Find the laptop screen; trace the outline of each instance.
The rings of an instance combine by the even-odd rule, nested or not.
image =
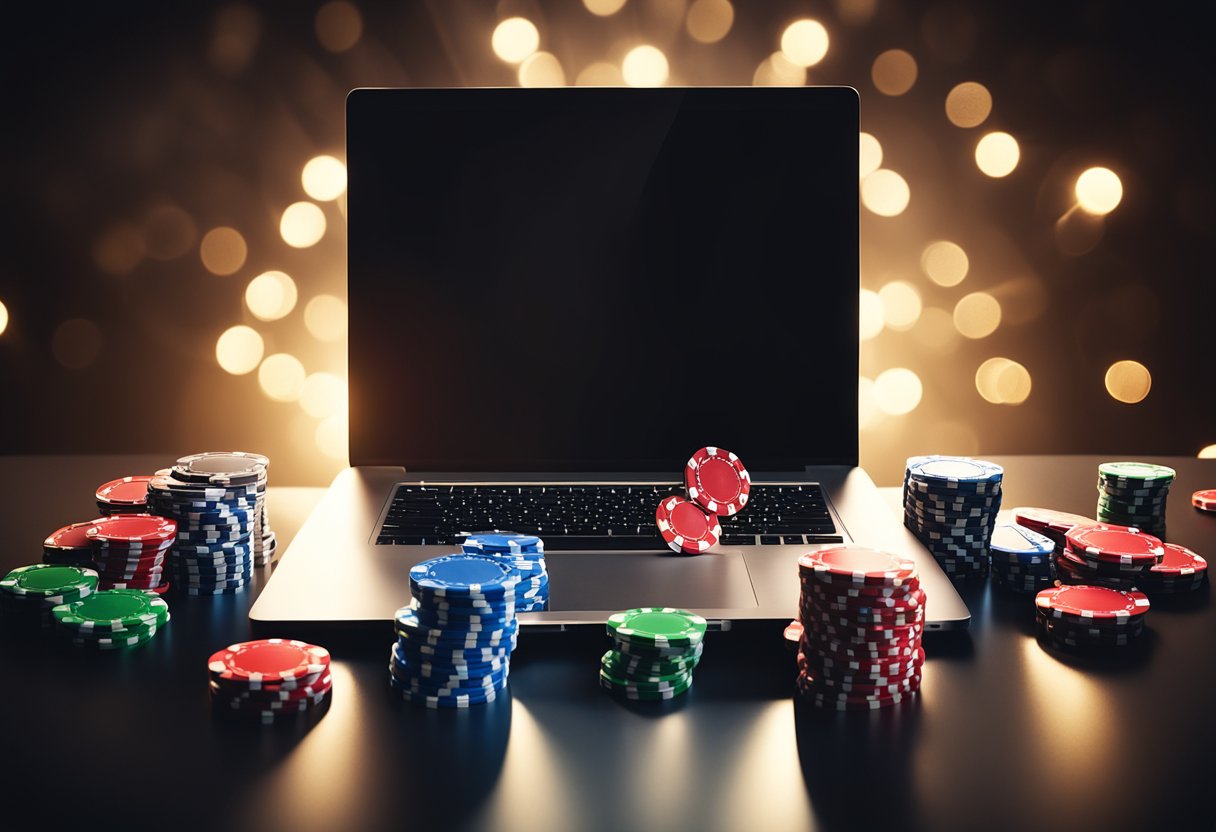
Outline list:
[[[401,465],[413,471],[568,472],[679,471],[693,449],[709,444],[733,449],[756,471],[795,471],[811,463],[857,464],[858,290],[858,108],[856,92],[848,88],[588,89],[358,89],[348,96],[350,462]]]

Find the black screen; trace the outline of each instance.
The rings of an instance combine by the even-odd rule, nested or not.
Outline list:
[[[848,88],[734,89],[358,89],[348,96],[350,383],[351,464],[395,464],[417,471],[678,471],[693,450],[706,444],[730,448],[754,470],[797,470],[810,463],[857,464],[858,112],[856,92]]]

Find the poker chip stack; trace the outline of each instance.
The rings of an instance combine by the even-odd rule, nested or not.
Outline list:
[[[1177,544],[1163,543],[1164,555],[1161,561],[1152,567],[1142,576],[1139,588],[1150,596],[1185,593],[1197,590],[1201,587],[1207,574],[1208,565],[1206,559],[1186,547]]]
[[[93,557],[93,544],[85,532],[97,521],[89,521],[70,524],[51,533],[43,543],[43,562],[48,564],[82,566],[90,569],[94,568]]]
[[[519,570],[499,556],[463,553],[425,560],[410,569],[411,604],[398,610],[393,618],[397,638],[390,651],[389,678],[391,686],[407,701],[431,708],[465,708],[493,701],[508,683],[510,656],[517,644],[519,623],[516,617],[517,587],[521,581]]]
[[[637,701],[657,701],[670,700],[687,692],[693,684],[693,670],[699,662],[702,654],[707,621],[697,614],[676,608],[658,607],[643,607],[615,613],[608,618],[606,628],[615,646],[601,656],[599,677],[600,685],[614,695]]]
[[[49,627],[52,621],[51,610],[61,604],[78,601],[94,594],[98,581],[98,574],[92,569],[67,565],[36,564],[13,569],[0,582],[0,613],[6,626],[30,629]]]
[[[1193,492],[1191,499],[1192,505],[1195,509],[1205,513],[1216,514],[1216,489],[1205,489]]]
[[[1075,514],[1048,509],[1033,507],[1019,507],[1012,510],[1015,521],[1018,525],[1048,537],[1055,544],[1055,554],[1061,552],[1066,546],[1065,534],[1074,526],[1093,524],[1092,519]]]
[[[98,487],[94,495],[99,512],[103,517],[114,514],[138,514],[147,513],[147,484],[151,477],[147,475],[133,475],[110,481]]]
[[[1134,527],[1162,539],[1166,537],[1166,505],[1169,489],[1176,475],[1175,470],[1165,466],[1136,462],[1110,462],[1099,465],[1097,513],[1098,520],[1107,523]]]
[[[903,490],[904,522],[930,552],[950,577],[959,580],[986,573],[989,565],[989,543],[1001,502],[1003,469],[994,463],[962,457],[936,456],[922,456],[908,458]]]
[[[718,543],[722,534],[719,517],[735,515],[746,506],[750,492],[751,482],[749,473],[736,455],[721,448],[705,447],[695,452],[686,465],[683,478],[689,499],[673,495],[661,500],[656,510],[656,524],[663,540],[674,552],[699,555]]]
[[[807,553],[798,558],[801,589],[799,612],[803,632],[798,653],[798,692],[819,707],[842,710],[867,710],[893,706],[918,692],[925,655],[921,645],[926,601],[913,560],[862,546],[840,546]]]
[[[1062,583],[1076,585],[1090,585],[1128,591],[1139,588],[1148,578],[1148,573],[1164,559],[1165,549],[1160,539],[1132,527],[1092,522],[1086,525],[1076,525],[1065,534],[1066,545],[1055,557],[1056,572]]]
[[[209,689],[214,709],[224,715],[255,718],[265,725],[316,712],[328,702],[332,691],[331,656],[326,648],[301,641],[274,638],[236,643],[214,653],[208,660]]]
[[[170,588],[169,577],[166,573],[166,557],[174,542],[178,527],[174,520],[145,514],[116,514],[97,519],[84,531],[92,546],[92,559],[99,575],[98,590],[125,589],[156,592],[161,595]]]
[[[1145,618],[1150,606],[1149,598],[1141,592],[1082,585],[1066,585],[1042,590],[1035,598],[1037,624],[1041,636],[1055,646],[1078,650],[1098,650],[1127,647],[1143,634]]]
[[[993,531],[989,547],[992,575],[997,585],[1015,592],[1035,593],[1052,585],[1055,579],[1052,562],[1056,544],[1051,538],[1017,524],[998,524]]]
[[[250,535],[253,566],[266,566],[273,561],[277,543],[275,533],[270,529],[266,497],[270,459],[260,454],[236,451],[232,452],[210,452],[178,458],[173,470],[182,478],[201,482],[203,476],[237,478],[244,482],[248,480],[250,471],[256,471],[256,487],[253,494],[253,528]]]
[[[516,613],[542,611],[547,608],[549,597],[549,579],[546,566],[543,541],[539,537],[506,532],[488,532],[469,535],[461,546],[464,553],[485,555],[498,558],[511,565],[520,572],[521,580],[516,589],[517,600]]]
[[[87,649],[110,650],[136,647],[149,642],[170,619],[168,605],[161,597],[139,590],[100,590],[83,599],[55,606],[51,611],[56,627],[71,639],[75,646]]]

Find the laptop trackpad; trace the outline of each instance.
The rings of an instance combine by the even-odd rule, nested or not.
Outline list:
[[[682,556],[670,553],[621,551],[617,552],[549,552],[546,558],[550,579],[550,611],[614,611],[643,606],[668,606],[696,609],[729,609],[758,606],[743,556],[737,552]]]

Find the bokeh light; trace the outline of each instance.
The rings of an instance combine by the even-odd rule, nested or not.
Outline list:
[[[1105,373],[1105,386],[1108,393],[1118,401],[1129,404],[1135,404],[1144,400],[1150,392],[1152,381],[1151,374],[1145,365],[1134,360],[1120,360],[1111,365]]]
[[[947,116],[951,123],[959,127],[970,128],[982,124],[990,115],[992,108],[992,97],[985,85],[975,82],[964,82],[953,87],[947,95],[945,106]]]
[[[875,380],[874,389],[874,397],[878,407],[882,412],[891,415],[904,415],[915,409],[922,399],[923,387],[919,376],[910,369],[899,367],[884,370]]]
[[[914,57],[903,49],[891,49],[882,53],[874,60],[871,70],[871,79],[876,89],[887,96],[900,96],[909,91],[915,83],[918,75],[918,68]]]
[[[1032,381],[1029,372],[1022,364],[1004,357],[993,357],[983,362],[977,370],[975,380],[977,391],[987,401],[994,404],[1019,405],[1027,400],[1032,390]]]
[[[880,168],[883,155],[882,146],[876,137],[866,132],[860,132],[859,137],[859,175],[863,179]]]
[[[324,3],[317,12],[315,19],[315,32],[321,46],[331,53],[341,53],[347,51],[356,45],[362,36],[363,28],[362,16],[355,4],[342,0]]]
[[[753,86],[801,86],[806,83],[807,73],[805,68],[792,63],[782,52],[775,52],[759,64],[753,76]]]
[[[959,333],[970,339],[980,339],[991,335],[1000,325],[1002,313],[1000,303],[991,295],[985,292],[975,292],[965,295],[956,303],[953,313],[953,322]]]
[[[589,11],[598,16],[609,16],[614,14],[620,10],[625,4],[627,0],[583,0],[583,4]]]
[[[620,86],[624,84],[624,80],[620,67],[615,64],[604,61],[599,61],[591,63],[578,73],[575,80],[575,86]]]
[[[977,166],[985,175],[995,178],[1001,178],[1010,174],[1017,166],[1020,159],[1020,148],[1015,138],[1008,133],[997,131],[984,135],[976,145],[975,158]]]
[[[950,311],[937,307],[930,306],[924,308],[919,319],[910,333],[915,341],[927,350],[940,354],[946,354],[954,351],[959,346],[959,335],[953,323],[953,317]]]
[[[695,0],[689,8],[685,23],[686,29],[690,37],[703,44],[710,44],[718,42],[728,34],[734,22],[734,9],[729,0]]]
[[[146,254],[153,259],[168,261],[183,256],[193,248],[197,235],[197,229],[194,221],[187,212],[175,204],[163,202],[154,206],[146,215],[141,234]]]
[[[265,358],[258,369],[258,382],[266,396],[275,401],[289,402],[297,400],[303,391],[306,375],[303,365],[295,356],[285,353],[276,353]]]
[[[254,316],[265,321],[279,320],[289,314],[295,307],[298,296],[297,288],[291,277],[280,271],[269,271],[259,275],[249,282],[245,292],[245,304]]]
[[[539,32],[533,22],[521,17],[512,17],[500,22],[493,32],[491,43],[494,53],[503,61],[515,64],[520,63],[539,48]]]
[[[877,5],[877,0],[836,0],[835,5],[837,14],[841,21],[854,26],[859,26],[868,22],[874,15]]]
[[[98,359],[104,340],[101,330],[94,322],[83,318],[74,318],[62,322],[53,333],[51,346],[53,356],[64,367],[71,370],[84,369],[94,364]]]
[[[1211,444],[1203,448],[1198,452],[1197,457],[1203,459],[1216,459],[1216,444]]]
[[[1081,173],[1076,180],[1074,191],[1078,205],[1085,211],[1094,215],[1105,215],[1114,210],[1121,201],[1123,193],[1122,183],[1116,172],[1104,167],[1092,167]]]
[[[205,234],[200,244],[200,258],[205,268],[213,274],[221,276],[231,275],[239,270],[245,263],[248,251],[245,239],[238,231],[229,227],[218,227],[212,229]]]
[[[520,65],[518,72],[518,80],[521,87],[553,87],[564,86],[566,82],[564,71],[557,57],[549,52],[537,51],[524,60]]]
[[[861,182],[861,199],[866,208],[876,215],[887,217],[897,216],[905,210],[910,200],[910,189],[901,175],[892,170],[880,168],[869,175]]]
[[[864,341],[875,337],[882,332],[885,325],[883,302],[878,293],[867,289],[861,289],[859,295],[859,339]]]
[[[347,171],[344,163],[332,155],[320,155],[307,162],[302,170],[301,181],[305,193],[312,199],[322,202],[336,200],[345,192],[347,185]]]
[[[313,246],[323,238],[326,230],[326,219],[322,210],[314,203],[302,201],[289,205],[283,213],[280,223],[280,233],[284,242],[295,248],[307,248]]]
[[[258,367],[264,354],[265,345],[261,335],[250,326],[238,325],[225,330],[216,341],[215,353],[218,364],[225,371],[234,375],[243,375],[251,372]]]
[[[878,407],[874,392],[875,382],[868,377],[860,376],[858,391],[858,428],[863,429],[871,427],[881,419],[883,414]]]
[[[931,243],[922,251],[921,266],[924,273],[935,283],[944,287],[954,287],[964,280],[969,270],[969,259],[964,249],[954,242],[942,240]]]
[[[305,326],[316,339],[325,342],[337,342],[346,339],[348,323],[347,305],[341,298],[327,294],[314,296],[305,306],[304,315]]]
[[[826,56],[829,46],[829,38],[826,28],[819,22],[812,19],[801,19],[790,24],[783,33],[781,39],[781,51],[790,62],[801,67],[810,67],[816,65]]]
[[[307,375],[300,393],[299,402],[303,410],[315,418],[323,418],[336,414],[345,414],[347,406],[347,390],[345,382],[337,376],[327,372],[318,372]]]
[[[94,261],[101,270],[112,275],[124,275],[130,273],[140,264],[146,253],[143,236],[136,226],[128,222],[118,222],[105,231],[95,242],[92,252]]]
[[[0,334],[2,334],[6,331],[9,321],[9,313],[5,304],[0,300]]]
[[[667,59],[663,52],[651,45],[640,45],[629,51],[622,62],[622,75],[626,84],[632,87],[656,87],[665,83],[669,74],[669,67]]]
[[[892,281],[883,286],[878,293],[882,304],[884,324],[892,330],[903,331],[911,329],[920,317],[922,309],[922,301],[919,293],[914,286],[904,281]]]
[[[322,420],[317,426],[314,433],[314,438],[317,448],[328,457],[345,462],[348,458],[348,419],[343,415],[332,415]]]
[[[261,17],[256,9],[240,4],[230,4],[219,9],[214,19],[212,37],[207,48],[207,62],[225,76],[234,77],[244,72],[253,56],[260,38],[261,30]]]

